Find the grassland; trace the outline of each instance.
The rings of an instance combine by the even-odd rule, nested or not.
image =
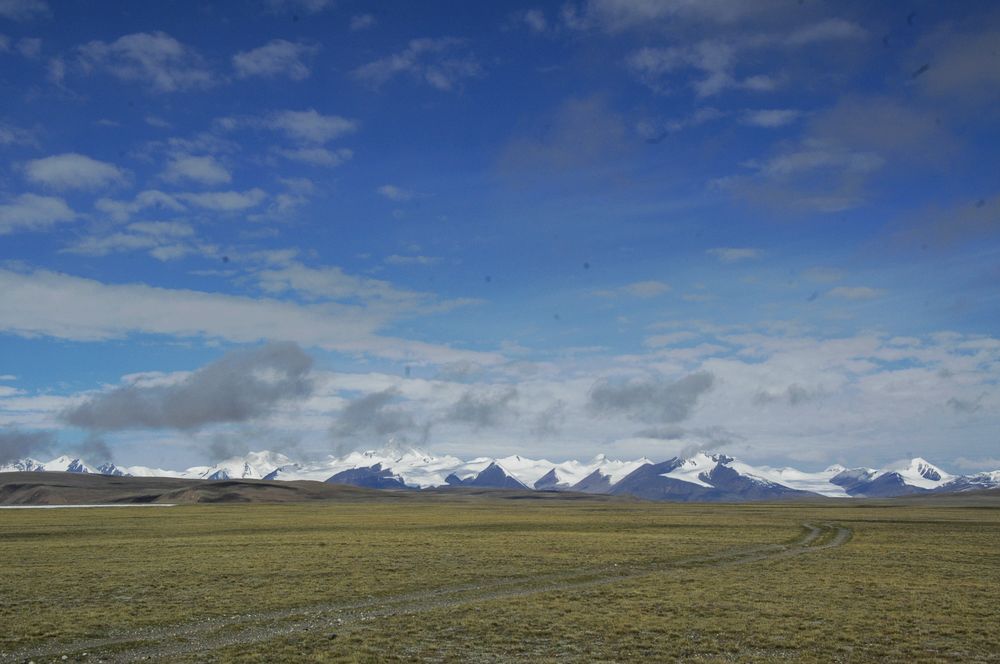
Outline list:
[[[394,502],[189,506],[156,509],[0,511],[0,653],[0,660],[95,659],[163,658],[172,661],[670,661],[1000,661],[1000,504],[901,504],[680,505],[633,502],[532,501],[438,497]],[[791,556],[781,553],[806,534],[803,523],[834,524],[853,535],[848,543]],[[823,545],[837,531],[826,528],[812,545]]]

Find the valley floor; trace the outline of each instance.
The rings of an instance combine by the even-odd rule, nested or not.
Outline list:
[[[0,625],[0,661],[88,661],[666,661],[1000,661],[1000,499],[912,503],[705,505],[575,500],[532,501],[436,496],[396,502],[176,506],[168,510],[26,510],[0,513]]]

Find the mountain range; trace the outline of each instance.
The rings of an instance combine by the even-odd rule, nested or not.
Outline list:
[[[516,455],[499,458],[481,457],[466,462],[454,456],[437,456],[416,448],[357,451],[311,463],[299,463],[278,452],[262,451],[228,459],[212,466],[196,466],[180,472],[139,466],[121,467],[110,462],[96,467],[66,454],[45,463],[28,458],[0,466],[0,472],[54,471],[140,477],[168,477],[213,480],[242,479],[311,480],[369,488],[398,490],[453,487],[581,492],[632,496],[648,500],[687,501],[740,501],[815,498],[888,497],[937,492],[956,492],[1000,487],[1000,470],[969,475],[953,475],[921,458],[882,469],[834,465],[817,472],[749,465],[724,454],[697,453],[684,459],[677,457],[658,463],[645,458],[631,461],[613,460],[601,454],[587,462],[535,460]]]

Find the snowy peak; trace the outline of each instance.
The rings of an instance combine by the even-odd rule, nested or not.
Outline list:
[[[10,462],[6,464],[0,465],[0,472],[37,472],[45,470],[45,464],[39,461],[31,458],[25,458]]]
[[[453,474],[449,478],[449,484],[455,486],[485,488],[510,489],[529,489],[526,485],[495,460],[473,477],[462,480]]]
[[[390,446],[384,448],[355,451],[313,462],[297,463],[284,454],[268,451],[253,452],[208,466],[197,466],[180,472],[139,466],[123,467],[108,462],[95,469],[80,459],[66,454],[45,463],[26,458],[0,466],[0,472],[54,471],[142,477],[180,477],[211,480],[259,479],[325,481],[379,489],[419,489],[450,486],[497,489],[538,490],[630,495],[655,500],[769,500],[803,497],[888,497],[929,492],[952,492],[1000,488],[1000,470],[961,476],[950,474],[922,458],[914,458],[880,470],[833,465],[812,473],[789,467],[752,466],[725,454],[703,452],[658,463],[645,458],[631,461],[613,460],[602,454],[584,462],[573,460],[558,462],[515,455],[500,458],[480,457],[466,461],[450,455],[437,456],[419,448]]]
[[[97,473],[108,476],[117,476],[122,477],[131,475],[128,470],[119,467],[113,463],[107,462],[97,468]]]
[[[62,455],[44,464],[44,470],[48,471],[57,472],[86,473],[95,473],[98,471],[84,463],[81,459],[72,457],[68,455]]]

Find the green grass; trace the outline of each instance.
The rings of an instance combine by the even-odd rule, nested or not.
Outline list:
[[[374,661],[397,660],[476,661],[661,661],[675,659],[714,661],[998,661],[1000,652],[1000,508],[824,505],[721,506],[631,503],[435,499],[403,503],[200,506],[154,509],[0,511],[0,625],[0,651],[20,649],[56,640],[70,642],[134,627],[195,623],[206,618],[477,584],[487,587],[505,580],[586,570],[652,568],[695,555],[794,540],[806,521],[837,522],[855,531],[848,545],[798,556],[730,565],[675,567],[609,584],[509,597],[349,623],[340,628],[295,633],[260,643],[217,649],[210,658],[225,661]]]

